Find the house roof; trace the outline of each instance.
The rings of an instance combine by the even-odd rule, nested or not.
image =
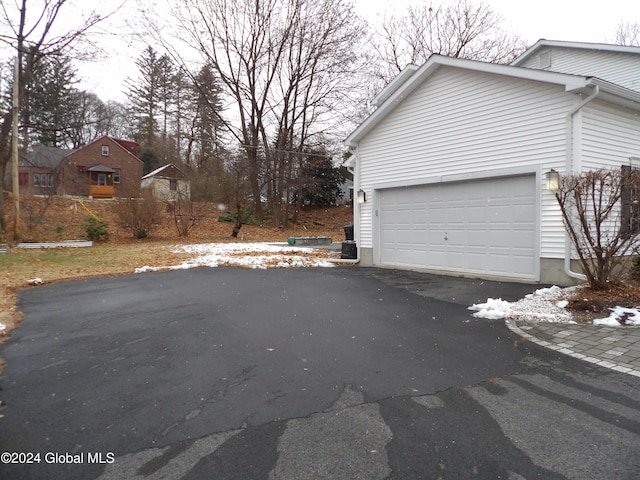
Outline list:
[[[403,76],[401,80],[395,83],[389,91],[385,93],[384,100],[376,110],[345,139],[346,146],[355,147],[362,138],[434,73],[443,67],[448,67],[526,80],[542,82],[554,85],[563,86],[567,92],[590,94],[597,88],[602,98],[640,111],[640,93],[597,78],[519,67],[511,65],[504,65],[443,56],[434,54],[417,70]]]
[[[19,159],[19,166],[25,167],[56,168],[65,156],[75,151],[70,149],[62,149],[55,147],[46,146],[42,145],[38,145],[30,152],[25,156],[24,156]]]
[[[124,140],[116,138],[112,138],[114,141],[130,152],[134,155],[137,156],[137,149],[139,145],[137,142],[128,140]]]
[[[602,51],[610,53],[627,53],[640,55],[640,47],[634,46],[628,46],[605,44],[581,42],[556,41],[551,40],[541,39],[529,48],[512,62],[511,65],[518,66],[525,62],[530,57],[538,53],[542,49],[546,47],[552,47],[569,48],[587,50],[593,50]]]
[[[101,164],[97,164],[87,169],[87,171],[93,172],[110,173],[114,173],[117,171],[111,168]]]
[[[118,139],[105,135],[98,138],[76,150],[73,151],[68,155],[80,152],[94,144],[98,144],[108,142],[112,147],[124,152],[128,155],[142,164],[144,163],[138,156],[130,150],[135,150],[136,142],[122,140]]]
[[[376,95],[371,102],[372,105],[377,107],[383,103],[420,68],[419,65],[409,64],[390,82],[383,89],[383,90]]]
[[[185,174],[173,164],[168,164],[154,170],[147,174],[142,177],[142,181],[143,180],[154,177],[163,178],[178,178],[182,179],[187,178]]]

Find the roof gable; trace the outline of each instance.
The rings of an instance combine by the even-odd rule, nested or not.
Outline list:
[[[504,65],[436,55],[432,55],[429,60],[388,95],[382,104],[359,126],[345,140],[346,146],[355,147],[361,139],[438,70],[444,67],[489,74],[518,79],[545,83],[563,87],[566,92],[578,94],[590,94],[597,90],[608,101],[615,102],[634,109],[640,110],[640,93],[597,78],[535,69]]]
[[[575,49],[580,50],[598,51],[608,53],[626,53],[640,56],[640,47],[632,46],[627,46],[607,44],[580,42],[575,42],[559,41],[540,39],[512,62],[511,65],[516,66],[520,66],[529,59],[546,47]]]
[[[346,146],[353,146],[399,104],[412,94],[418,87],[442,67],[470,70],[479,72],[545,82],[563,86],[568,90],[588,89],[588,79],[583,77],[515,67],[437,55],[432,55],[427,62],[395,89],[375,111],[345,139]]]
[[[541,40],[516,59],[511,65],[519,67],[600,78],[609,82],[640,93],[640,47]]]
[[[111,148],[115,149],[120,152],[124,153],[141,164],[145,163],[133,153],[131,149],[135,150],[132,145],[138,146],[136,142],[119,140],[105,135],[74,151],[67,156],[78,154],[82,154],[83,151],[91,149],[96,145],[107,145]]]

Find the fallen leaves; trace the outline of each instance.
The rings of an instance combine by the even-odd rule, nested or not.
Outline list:
[[[566,308],[571,311],[574,321],[581,323],[591,323],[595,319],[601,317],[603,312],[607,313],[616,307],[631,308],[640,306],[640,286],[629,284],[611,284],[608,289],[595,291],[587,287],[577,289],[574,294],[566,299],[567,303]]]

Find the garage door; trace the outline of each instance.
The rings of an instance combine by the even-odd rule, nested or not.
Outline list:
[[[483,275],[491,275],[536,280],[539,262],[537,252],[536,191],[535,176],[522,176],[387,189],[379,190],[379,229],[380,233],[379,250],[380,263],[387,266],[422,268]]]

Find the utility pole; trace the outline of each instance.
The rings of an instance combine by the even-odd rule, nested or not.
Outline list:
[[[20,216],[19,193],[18,145],[19,141],[18,137],[19,107],[19,77],[20,55],[19,50],[15,60],[14,73],[12,107],[12,184],[14,215],[14,240],[20,240]]]

